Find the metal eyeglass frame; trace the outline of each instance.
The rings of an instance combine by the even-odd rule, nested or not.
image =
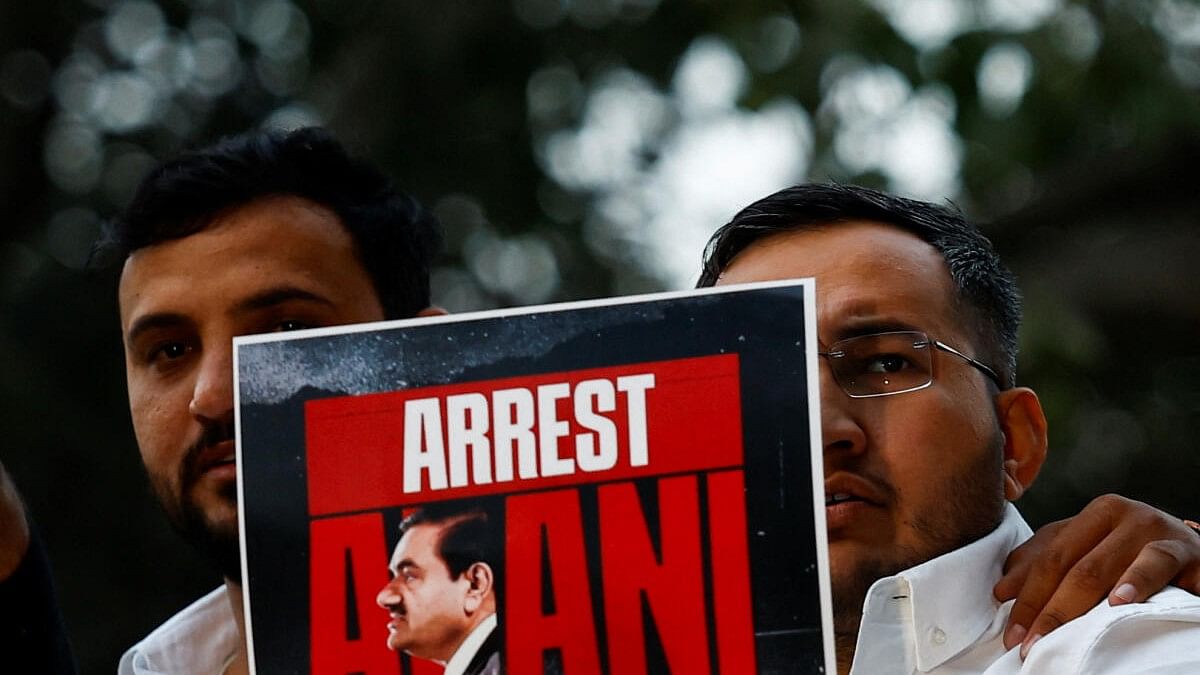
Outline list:
[[[817,354],[828,359],[842,358],[846,352],[836,349],[839,345],[858,339],[894,335],[908,335],[919,336],[920,339],[914,340],[914,345],[924,342],[959,358],[968,364],[978,369],[994,382],[999,389],[1004,389],[998,374],[990,367],[978,360],[943,342],[931,338],[924,331],[891,331],[887,332],[860,335],[840,340],[832,344],[829,351],[818,351]],[[893,391],[862,394],[851,393],[838,375],[838,371],[834,367],[833,372],[835,380],[846,395],[852,398],[870,398],[894,395],[912,392],[930,387],[934,380],[934,372],[930,369],[928,381],[918,386]]]

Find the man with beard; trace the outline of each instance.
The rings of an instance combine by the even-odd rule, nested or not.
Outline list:
[[[781,191],[743,209],[710,240],[700,286],[814,276],[816,281],[826,511],[839,673],[1071,673],[1200,672],[1200,598],[1172,587],[1139,604],[1127,604],[1146,595],[1128,574],[1104,603],[1046,636],[1047,624],[1014,622],[1005,630],[1011,607],[992,595],[1006,556],[1032,534],[1011,503],[1034,481],[1047,454],[1046,423],[1036,393],[1014,383],[1020,306],[1015,282],[982,235],[954,211],[851,186],[807,185]],[[1081,579],[1100,602],[1110,585],[1094,582],[1125,563],[1106,554],[1103,543],[1081,563]],[[1193,565],[1175,579],[1195,592],[1200,584],[1200,572]],[[1148,555],[1187,557],[1184,547],[1170,541]]]
[[[502,641],[497,625],[497,590],[501,584],[502,519],[492,517],[483,509],[440,504],[420,508],[400,524],[401,537],[394,550],[389,566],[391,580],[378,593],[376,602],[390,614],[388,645],[390,649],[437,662],[445,667],[444,675],[498,675],[502,672],[500,652]]]
[[[410,198],[393,190],[377,168],[349,157],[329,133],[319,129],[303,129],[289,133],[249,133],[170,160],[145,177],[123,217],[115,222],[102,249],[123,264],[118,291],[131,414],[144,465],[171,521],[224,574],[224,585],[180,612],[128,651],[121,660],[120,673],[246,672],[238,542],[233,429],[232,338],[239,335],[409,317],[440,311],[429,307],[429,263],[439,238],[432,219]],[[1083,517],[1047,529],[1015,556],[1015,573],[1009,577],[1034,615],[1045,604],[1059,617],[1074,617],[1095,603],[1072,589],[1071,565],[1098,545],[1107,557],[1126,564],[1106,567],[1094,583],[1111,585],[1132,561],[1131,573],[1145,578],[1137,590],[1144,597],[1200,558],[1200,545],[1166,562],[1146,553],[1157,540],[1172,539],[1180,548],[1192,533],[1169,517],[1141,504],[1110,520]],[[1049,550],[1051,564],[1033,566],[1037,550]],[[0,537],[0,550],[11,550],[17,545]]]
[[[166,163],[145,179],[108,243],[124,260],[118,291],[131,413],[137,440],[151,482],[174,526],[219,568],[226,584],[172,618],[123,656],[120,673],[246,672],[238,542],[233,424],[232,337],[240,335],[410,317],[439,311],[429,308],[428,268],[438,237],[433,220],[410,198],[394,191],[376,168],[352,159],[326,131],[307,129],[288,134],[266,133],[237,137]]]

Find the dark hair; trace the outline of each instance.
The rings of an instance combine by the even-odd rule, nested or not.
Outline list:
[[[835,184],[804,184],[781,190],[744,208],[713,234],[706,247],[698,287],[712,286],[737,255],[753,242],[776,233],[804,229],[813,229],[843,222],[867,220],[893,225],[915,235],[941,252],[956,288],[958,301],[966,312],[982,353],[981,359],[991,364],[1001,376],[1002,388],[1012,387],[1015,381],[1017,334],[1021,317],[1020,296],[1013,276],[996,255],[989,240],[956,209],[890,195],[863,187]]]
[[[292,195],[316,202],[334,212],[355,242],[357,255],[372,281],[387,319],[411,317],[430,304],[429,267],[441,241],[436,220],[411,197],[394,189],[387,177],[370,163],[350,156],[342,145],[326,129],[311,127],[290,131],[254,131],[230,137],[165,162],[144,178],[124,213],[108,225],[94,257],[102,262],[121,262],[136,250],[169,240],[183,238],[204,229],[223,212],[272,195]]]
[[[437,555],[446,564],[452,579],[460,577],[473,563],[483,562],[491,567],[495,576],[499,578],[502,556],[499,543],[503,540],[499,518],[492,515],[489,509],[479,506],[462,506],[449,501],[423,506],[405,518],[399,526],[401,536],[411,528],[423,524],[443,525],[437,545]]]

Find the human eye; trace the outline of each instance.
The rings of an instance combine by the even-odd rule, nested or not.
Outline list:
[[[907,355],[900,353],[881,353],[872,355],[864,359],[860,368],[861,372],[872,374],[883,374],[896,373],[916,367],[914,362]]]
[[[307,329],[315,327],[315,325],[306,321],[295,319],[286,319],[277,323],[274,329],[274,332],[287,332]]]
[[[321,305],[299,301],[291,301],[269,308],[254,318],[256,332],[288,332],[308,329],[331,325],[331,318]]]
[[[194,346],[187,341],[170,339],[172,340],[162,340],[154,342],[148,347],[144,356],[144,360],[148,364],[160,367],[167,367],[179,361],[194,351]]]
[[[844,348],[846,356],[840,366],[845,377],[860,384],[875,383],[874,386],[883,387],[907,386],[928,376],[929,364],[927,344],[906,333],[885,334],[865,336],[848,341]]]

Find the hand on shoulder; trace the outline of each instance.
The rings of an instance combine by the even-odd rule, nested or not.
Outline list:
[[[1200,595],[1200,535],[1180,519],[1141,502],[1112,494],[1095,498],[1079,515],[1044,526],[1028,541],[1011,554],[1005,564],[1005,573],[993,590],[998,601],[1015,600],[1003,641],[1008,649],[1020,643],[1025,653],[1033,643],[1068,621],[1086,614],[1107,598],[1106,605],[1115,606],[1142,602],[1171,583],[1193,595]]]

